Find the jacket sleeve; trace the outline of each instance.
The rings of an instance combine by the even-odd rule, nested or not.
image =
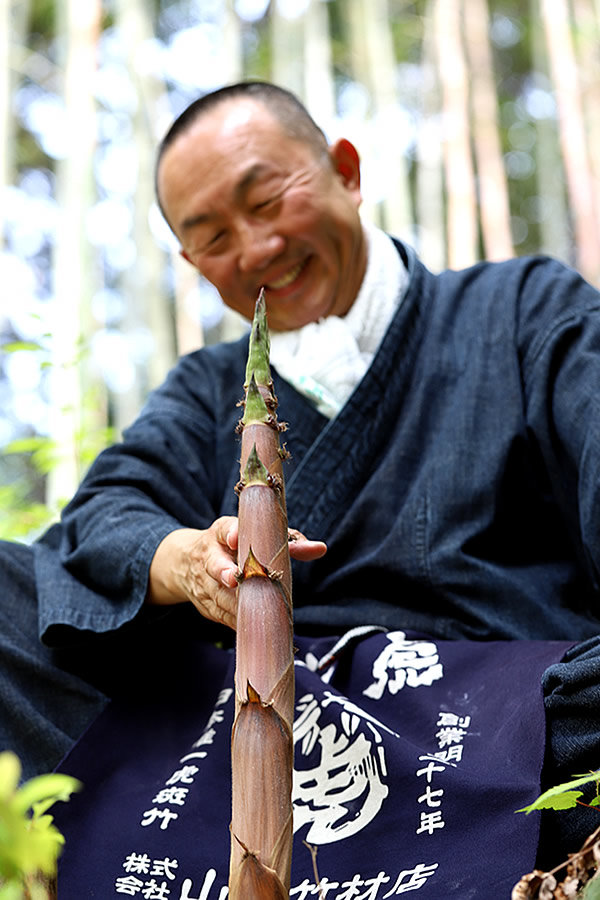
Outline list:
[[[565,517],[577,555],[596,590],[600,589],[600,294],[571,269],[554,262],[532,266],[522,284],[521,320],[520,325],[523,376],[527,408],[526,415],[539,446],[549,478],[550,487]]]
[[[101,453],[64,511],[60,523],[36,547],[36,564],[40,606],[40,630],[47,643],[54,643],[56,626],[64,625],[98,632],[116,629],[140,613],[146,596],[149,567],[157,546],[168,533],[180,527],[207,528],[220,514],[235,512],[233,485],[237,468],[235,425],[240,414],[235,403],[243,381],[242,354],[231,351],[236,345],[223,345],[223,349],[211,348],[181,359],[162,387],[152,394],[137,420],[125,432],[122,441]]]

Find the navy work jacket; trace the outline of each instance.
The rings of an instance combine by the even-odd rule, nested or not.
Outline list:
[[[599,603],[600,535],[600,294],[570,268],[544,257],[526,258],[434,275],[407,249],[410,284],[368,371],[336,418],[328,421],[274,371],[280,419],[289,422],[286,491],[290,525],[329,545],[324,559],[294,566],[294,618],[298,632],[337,633],[363,623],[414,630],[442,639],[581,639],[600,632]],[[41,634],[49,645],[67,641],[72,628],[110,632],[141,614],[152,554],[166,534],[179,527],[206,528],[219,514],[236,514],[239,447],[236,431],[248,338],[236,342],[204,348],[181,359],[118,444],[100,454],[59,524],[36,545]]]

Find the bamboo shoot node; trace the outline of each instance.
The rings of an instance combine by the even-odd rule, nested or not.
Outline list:
[[[269,486],[278,493],[281,493],[283,490],[283,479],[276,473],[268,473],[266,481]]]
[[[257,703],[265,706],[269,704],[263,704],[260,695],[252,685],[248,679],[246,689],[246,693],[247,699],[242,703]]]
[[[270,476],[266,468],[260,459],[257,450],[256,443],[254,443],[248,457],[242,480],[246,486],[253,484],[259,484],[266,485],[270,483],[268,479],[275,476]]]
[[[252,423],[266,423],[269,417],[273,418],[273,412],[268,409],[265,399],[259,388],[253,372],[246,393],[244,408],[244,414],[242,418],[242,423],[244,426]]]
[[[269,426],[279,433],[284,432],[288,430],[288,423],[281,421],[280,423],[275,416],[269,413],[261,423]],[[240,434],[243,432],[245,425],[249,423],[240,419],[237,424],[235,430],[235,434]],[[282,458],[288,458],[290,455],[286,449]]]
[[[253,577],[269,577],[269,570],[258,560],[253,552],[251,545],[248,550],[248,554],[243,566],[242,573],[242,580]]]

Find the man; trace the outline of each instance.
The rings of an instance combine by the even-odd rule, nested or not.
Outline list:
[[[597,764],[597,736],[587,714],[597,701],[600,549],[599,484],[600,297],[574,271],[547,259],[529,259],[432,276],[406,247],[360,221],[360,170],[357,150],[345,139],[331,145],[293,97],[270,85],[242,83],[197,101],[176,121],[160,148],[156,179],[159,202],[186,258],[217,287],[226,304],[249,317],[260,288],[265,287],[279,408],[292,423],[286,497],[291,525],[324,541],[293,540],[295,622],[299,635],[339,635],[358,626],[411,630],[440,640],[584,642],[563,663],[561,642],[544,677],[548,723],[546,782],[554,783]],[[246,343],[204,349],[180,361],[118,445],[101,454],[62,518],[32,550],[3,544],[5,594],[2,635],[6,680],[3,742],[23,753],[29,772],[52,766],[111,697],[163,689],[172,680],[188,629],[221,639],[235,624],[237,446],[234,431]],[[590,818],[567,815],[546,840],[549,856],[573,849],[594,826]],[[150,648],[159,646],[170,662],[158,671],[149,666]]]

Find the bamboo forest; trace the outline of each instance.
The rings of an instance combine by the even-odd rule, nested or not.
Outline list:
[[[600,0],[156,0],[0,0],[0,158],[2,237],[0,252],[0,463],[1,537],[30,540],[57,514],[97,452],[120,434],[178,357],[206,343],[237,337],[246,327],[182,258],[154,200],[155,148],[174,117],[196,96],[239,79],[270,79],[298,93],[329,138],[348,137],[362,158],[364,215],[413,246],[433,271],[541,252],[571,263],[594,285],[600,281]]]

